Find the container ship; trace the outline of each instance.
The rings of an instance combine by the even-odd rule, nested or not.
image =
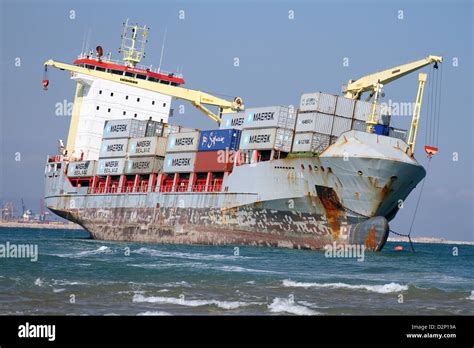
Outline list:
[[[426,74],[419,74],[418,93],[409,131],[390,127],[390,110],[377,102],[383,85],[428,65],[441,63],[442,57],[432,56],[349,81],[340,96],[319,92],[303,93],[298,107],[281,105],[246,108],[240,96],[229,101],[198,90],[187,89],[182,75],[139,65],[144,56],[149,28],[124,22],[121,50],[122,60],[114,62],[101,46],[81,54],[71,65],[49,59],[45,64],[44,89],[48,89],[47,67],[69,71],[77,84],[67,144],[59,140],[58,155],[48,156],[45,171],[45,204],[52,212],[85,228],[94,239],[104,240],[185,244],[266,246],[318,250],[329,244],[364,245],[368,250],[381,251],[389,233],[389,221],[395,217],[400,205],[425,175],[425,169],[413,158]],[[214,129],[202,130],[169,124],[168,119],[172,114],[171,103],[173,99],[188,101],[219,125]],[[360,100],[367,93],[367,100]]]

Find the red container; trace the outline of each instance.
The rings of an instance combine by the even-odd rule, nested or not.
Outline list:
[[[232,170],[234,161],[235,151],[229,151],[221,150],[219,151],[212,151],[198,152],[196,156],[195,168],[195,172],[227,172]]]

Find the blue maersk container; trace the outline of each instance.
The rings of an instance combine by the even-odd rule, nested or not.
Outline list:
[[[241,134],[241,130],[231,129],[218,129],[214,130],[205,130],[201,132],[200,140],[199,142],[198,151],[215,151],[228,149],[229,150],[238,150],[240,141]]]

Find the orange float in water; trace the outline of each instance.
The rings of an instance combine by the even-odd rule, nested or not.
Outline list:
[[[403,246],[397,246],[393,249],[396,251],[403,251],[404,247],[403,249]]]

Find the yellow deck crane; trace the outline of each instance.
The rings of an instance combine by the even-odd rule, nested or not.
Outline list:
[[[126,76],[96,70],[69,64],[58,62],[53,60],[49,60],[44,63],[45,69],[50,66],[63,70],[70,71],[72,75],[77,74],[82,74],[109,81],[111,81],[138,88],[167,95],[191,102],[197,108],[220,125],[221,119],[221,115],[227,113],[231,113],[243,110],[244,106],[242,98],[236,97],[233,101],[229,101],[222,99],[201,91],[189,89],[177,86],[167,85]],[[219,111],[217,115],[203,105],[217,106]]]
[[[348,98],[359,100],[364,92],[369,92],[368,101],[374,96],[374,101],[371,114],[368,121],[367,132],[371,133],[375,132],[373,126],[377,124],[375,115],[376,111],[376,105],[378,101],[378,97],[382,87],[387,84],[413,72],[433,63],[436,69],[438,63],[442,63],[443,57],[431,55],[426,58],[388,69],[365,76],[357,80],[349,80],[347,84],[343,88],[344,95]],[[408,145],[410,145],[413,154],[416,140],[417,131],[420,115],[424,88],[426,81],[426,74],[420,74],[419,79],[419,87],[415,107],[415,111],[413,116],[409,134]]]

